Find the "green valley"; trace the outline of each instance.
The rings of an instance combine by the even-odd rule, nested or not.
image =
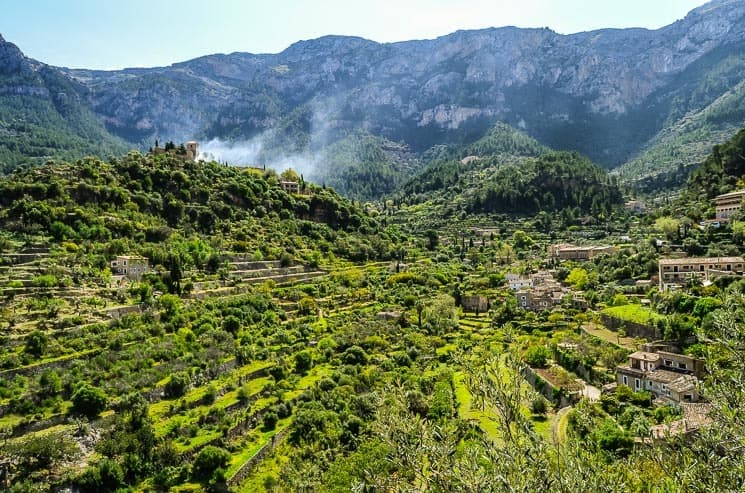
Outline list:
[[[739,441],[742,429],[729,412],[742,396],[724,375],[741,375],[742,264],[730,276],[688,277],[676,284],[658,261],[673,262],[680,247],[700,256],[741,258],[740,218],[715,230],[681,226],[680,204],[667,204],[642,215],[624,210],[611,182],[580,155],[548,151],[509,131],[510,139],[487,137],[479,148],[453,149],[392,201],[355,204],[324,187],[304,182],[289,190],[298,175],[191,160],[176,153],[130,154],[105,161],[89,158],[17,171],[0,181],[2,242],[0,386],[1,478],[9,491],[56,491],[67,486],[83,491],[245,491],[450,490],[637,491],[659,488],[680,492],[732,480],[742,462],[731,441],[719,447],[716,460],[727,465],[715,472],[699,459],[723,433]],[[441,203],[437,193],[499,186],[504,166],[523,167],[522,175],[535,184],[522,189],[524,209],[491,199],[476,213],[468,213],[466,197]],[[713,170],[691,176],[689,201],[700,209],[738,173],[739,134],[706,160]],[[659,389],[653,377],[643,388],[627,380],[626,366],[641,354],[696,365],[694,371],[657,370],[680,396]],[[534,188],[561,200],[551,214],[526,200]],[[592,202],[573,196],[585,179],[598,180]],[[406,190],[419,184],[422,201],[405,203]],[[679,432],[684,421],[696,434]],[[700,374],[699,387],[685,387]]]

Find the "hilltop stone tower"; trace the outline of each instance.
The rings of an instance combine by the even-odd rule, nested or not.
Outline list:
[[[195,141],[190,141],[185,144],[187,155],[187,159],[192,160],[192,161],[196,160],[199,154],[198,149],[198,143]]]

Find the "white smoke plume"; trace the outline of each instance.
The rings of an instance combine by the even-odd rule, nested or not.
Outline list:
[[[341,102],[339,97],[329,97],[321,101],[312,101],[312,114],[309,144],[303,152],[283,154],[272,148],[270,143],[275,140],[271,138],[276,129],[269,129],[259,135],[245,141],[231,141],[215,138],[200,145],[200,158],[208,161],[212,160],[236,166],[242,166],[265,167],[280,172],[289,168],[304,176],[306,180],[314,181],[323,180],[324,168],[326,160],[326,148],[331,142],[329,135],[330,124],[334,124]]]
[[[322,159],[320,155],[308,153],[289,155],[282,155],[266,160],[262,159],[261,153],[264,148],[264,138],[263,134],[252,139],[245,141],[226,141],[216,138],[200,145],[200,159],[207,161],[215,161],[235,166],[242,166],[265,167],[280,172],[286,169],[290,168],[303,175],[308,179],[312,179],[318,166]]]

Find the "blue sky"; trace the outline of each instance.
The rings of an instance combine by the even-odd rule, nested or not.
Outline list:
[[[564,34],[607,27],[634,27],[659,28],[685,16],[687,12],[704,2],[700,0],[361,0],[231,0],[0,0],[0,35],[16,44],[30,57],[58,66],[109,69],[166,65],[208,54],[240,51],[256,53],[277,53],[297,40],[313,38],[328,34],[356,35],[381,42],[432,38],[458,30],[510,25],[522,27],[549,27]]]

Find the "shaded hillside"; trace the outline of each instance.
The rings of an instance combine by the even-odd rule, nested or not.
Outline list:
[[[604,170],[576,152],[552,151],[524,134],[500,123],[482,138],[468,146],[443,150],[437,158],[417,176],[406,184],[398,196],[400,200],[418,203],[432,201],[445,216],[464,211],[475,213],[510,213],[527,214],[542,211],[554,211],[572,209],[579,213],[600,215],[608,212],[621,202],[621,195]]]
[[[492,164],[496,157],[509,161],[526,157],[536,157],[551,150],[541,145],[534,139],[504,123],[499,123],[487,131],[484,136],[472,143],[464,146],[454,146],[434,148],[424,155],[429,163],[419,174],[405,184],[402,190],[406,195],[410,195],[439,190],[457,184],[462,172],[469,173],[489,167],[488,161]]]
[[[723,142],[734,132],[745,124],[745,67],[744,44],[717,50],[682,74],[678,78],[682,83],[681,89],[670,104],[670,113],[662,130],[649,142],[638,156],[618,168],[616,172],[622,181],[632,183],[641,188],[653,189],[683,184],[691,168],[699,165],[710,152],[713,145]]]
[[[327,184],[347,197],[360,200],[368,200],[377,198],[382,194],[391,194],[406,180],[419,169],[420,162],[417,157],[407,146],[365,133],[357,132],[332,144],[323,150],[321,160],[316,167],[316,171],[312,176],[315,181]]]
[[[108,134],[84,101],[85,88],[53,68],[26,58],[15,45],[5,42],[0,36],[0,170],[7,171],[21,165],[39,164],[53,158],[71,159],[90,154],[116,154],[126,150],[125,142]]]
[[[742,180],[745,175],[745,129],[741,129],[727,141],[720,145],[715,145],[700,167],[692,171],[688,179],[687,188],[681,199],[683,203],[698,200],[708,201],[717,195],[732,191],[741,186]]]

